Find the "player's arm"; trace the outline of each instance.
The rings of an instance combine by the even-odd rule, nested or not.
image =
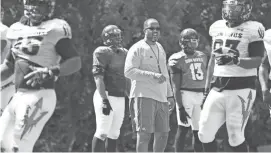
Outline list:
[[[14,59],[10,51],[7,55],[6,59],[5,59],[1,65],[1,82],[9,78],[14,72]]]
[[[259,68],[259,80],[261,87],[263,93],[268,92],[269,92],[268,84],[269,72],[268,74],[270,67],[270,65],[267,54],[264,57],[263,61]]]
[[[177,60],[175,60],[171,58],[169,58],[169,60],[168,64],[171,82],[172,86],[173,94],[175,98],[175,100],[179,108],[183,108],[182,97],[182,95],[180,93],[180,87],[182,83],[182,72],[181,68],[177,65],[179,65]]]
[[[239,63],[237,65],[243,68],[247,69],[258,68],[260,65],[262,61],[262,57],[264,56],[265,49],[264,42],[262,41],[253,41],[255,42],[251,42],[248,47],[249,57],[243,58],[239,58]]]
[[[81,68],[81,59],[76,50],[70,38],[61,38],[56,45],[56,52],[60,55],[62,59],[61,63],[57,66],[55,67],[55,71],[59,71],[59,76],[65,76],[70,75],[80,70]],[[50,69],[54,69],[54,66],[53,68]]]
[[[126,77],[133,80],[142,81],[151,81],[156,77],[161,74],[156,73],[154,72],[143,70],[140,69],[140,65],[142,60],[142,56],[139,53],[138,48],[136,48],[133,46],[128,52],[125,63],[125,68],[124,72],[125,76]]]
[[[206,79],[205,86],[205,92],[208,92],[210,88],[211,82],[213,75],[215,63],[215,55],[213,54],[211,54],[208,64],[207,69]]]
[[[102,98],[103,99],[108,99],[107,97],[105,85],[104,80],[105,71],[106,67],[108,64],[108,60],[106,54],[103,52],[98,48],[94,51],[93,56],[93,66],[92,71],[94,79],[96,86],[98,92]]]

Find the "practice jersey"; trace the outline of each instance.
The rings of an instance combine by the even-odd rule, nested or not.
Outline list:
[[[7,33],[7,37],[11,42],[11,52],[7,59],[10,60],[14,59],[15,65],[14,67],[15,83],[16,88],[37,89],[41,87],[46,88],[52,88],[54,85],[54,80],[53,78],[42,84],[38,85],[33,88],[26,84],[26,80],[24,78],[25,75],[31,72],[30,65],[35,66],[42,67],[46,67],[55,66],[59,64],[61,57],[56,50],[56,46],[59,40],[66,38],[71,38],[71,29],[67,22],[63,20],[59,19],[54,19],[42,22],[39,26],[31,26],[25,25],[20,22],[17,22],[11,25]]]
[[[59,63],[60,57],[56,51],[55,47],[59,40],[66,38],[71,38],[71,29],[67,22],[63,20],[59,19],[53,19],[41,23],[39,26],[28,26],[23,24],[19,22],[13,24],[8,31],[7,36],[12,42],[12,53],[14,57],[22,58],[39,65],[43,67],[55,66]]]
[[[201,51],[197,51],[192,55],[188,55],[186,54],[182,51],[179,52],[174,54],[169,58],[168,66],[177,68],[180,72],[182,76],[181,84],[180,89],[203,89],[205,85],[206,75],[207,60],[207,56],[202,52]]]
[[[228,53],[229,49],[235,50],[239,52],[240,57],[249,57],[248,47],[251,42],[259,41],[263,40],[265,28],[264,27],[261,23],[254,21],[249,21],[245,22],[238,26],[231,28],[228,27],[225,20],[219,20],[214,23],[210,26],[209,33],[212,38],[212,50],[218,49],[219,47],[223,47],[223,54]],[[215,64],[214,72],[214,76],[229,77],[235,77],[256,76],[257,74],[257,70],[256,68],[250,69],[245,69],[236,65],[219,65]]]

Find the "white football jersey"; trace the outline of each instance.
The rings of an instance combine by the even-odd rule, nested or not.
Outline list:
[[[265,47],[268,58],[269,64],[271,64],[271,29],[269,29],[265,31],[264,42]],[[271,79],[271,73],[269,73],[269,79]]]
[[[8,30],[8,27],[2,23],[0,21],[0,26],[1,36],[1,40],[5,40],[7,43],[3,51],[1,51],[1,64],[5,58],[6,54],[7,56],[8,50],[10,47],[10,43],[7,39],[6,35]],[[2,43],[1,45],[3,45]],[[2,46],[1,47],[2,49]]]
[[[262,24],[256,21],[249,21],[245,22],[238,26],[231,28],[228,27],[225,20],[219,20],[212,24],[209,30],[209,33],[212,38],[212,50],[214,50],[220,47],[223,47],[223,53],[227,53],[229,49],[231,49],[239,51],[240,57],[249,57],[248,47],[251,42],[259,41],[263,40],[265,28]],[[214,72],[214,76],[229,77],[238,77],[253,76],[257,75],[257,70],[256,68],[250,69],[245,69],[236,65],[219,65],[215,64]]]

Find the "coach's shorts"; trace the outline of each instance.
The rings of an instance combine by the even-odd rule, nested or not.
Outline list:
[[[170,128],[169,127],[169,104],[166,102],[160,102],[156,100],[149,98],[141,97],[137,97],[139,98],[132,98],[130,102],[130,112],[132,120],[132,126],[134,131],[139,132],[153,133],[156,132],[169,132]]]

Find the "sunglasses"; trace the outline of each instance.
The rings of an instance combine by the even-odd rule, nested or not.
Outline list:
[[[147,27],[149,28],[145,28],[150,30],[153,31],[155,30],[160,31],[160,27]]]

